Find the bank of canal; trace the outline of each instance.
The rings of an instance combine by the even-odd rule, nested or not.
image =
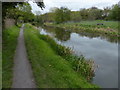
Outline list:
[[[82,33],[74,31],[64,30],[66,29],[58,28],[44,27],[41,29],[40,27],[40,33],[42,34],[51,36],[56,42],[67,47],[71,47],[75,52],[76,55],[80,56],[82,54],[87,58],[92,58],[99,67],[97,68],[95,73],[95,77],[94,77],[92,82],[104,88],[117,88],[118,86],[118,41],[115,39],[111,37],[108,37],[104,35],[98,35],[91,33]]]

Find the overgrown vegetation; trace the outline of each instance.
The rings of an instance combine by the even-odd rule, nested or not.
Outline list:
[[[100,9],[96,7],[87,8],[83,8],[78,11],[74,11],[68,10],[70,9],[65,7],[57,8],[52,8],[52,10],[49,10],[51,11],[42,15],[41,16],[44,22],[50,22],[59,24],[60,23],[71,22],[75,22],[88,21],[101,20],[110,21],[114,20],[115,21],[119,21],[120,19],[120,14],[119,16],[120,12],[120,8],[118,4],[114,4],[116,5],[112,5],[111,7],[105,7],[102,9]],[[47,19],[46,17],[47,15]]]
[[[71,63],[72,67],[74,71],[78,72],[78,74],[80,74],[89,81],[91,80],[94,75],[95,71],[95,67],[96,68],[94,63],[93,60],[86,60],[83,55],[79,56],[75,56],[73,53],[73,50],[72,49],[68,47],[62,46],[56,43],[53,39],[48,36],[44,35],[40,35],[40,38],[48,43],[49,43],[49,44],[54,51],[59,55],[61,56],[70,63]]]
[[[72,11],[65,7],[57,8],[51,8],[53,9],[49,12],[39,16],[43,17],[42,18],[43,23],[44,21],[44,25],[51,26],[60,27],[70,30],[70,29],[74,30],[78,30],[82,32],[89,32],[96,33],[105,34],[112,37],[119,37],[120,35],[120,33],[117,31],[119,30],[118,25],[120,23],[119,21],[120,17],[119,14],[120,8],[118,4],[116,4],[110,7],[105,7],[104,9],[100,9],[96,7],[87,8],[87,9],[85,8],[81,9],[78,11]]]
[[[93,21],[82,21],[76,24],[85,25],[89,25],[89,26],[94,28],[95,27],[109,28],[110,30],[110,28],[114,30],[118,30],[118,23],[120,23],[119,21],[110,21],[100,20],[97,20]],[[97,25],[97,23],[103,23],[103,25]]]
[[[57,22],[57,24],[65,22],[70,20],[70,10],[67,8],[61,7],[60,9],[58,8],[56,9],[54,13],[55,13],[55,17],[54,18],[56,24]]]
[[[37,21],[35,20],[36,16],[33,14],[31,10],[32,10],[32,9],[29,3],[27,2],[2,2],[2,24],[3,22],[2,27],[5,28],[4,24],[5,25],[4,19],[5,21],[6,18],[10,18],[15,20],[15,25],[19,25],[17,23],[21,22],[25,22],[26,24],[26,22],[33,23],[37,23],[35,22],[39,23],[37,19]],[[33,2],[36,3],[41,9],[45,8],[45,7],[43,2]]]
[[[13,60],[16,48],[18,35],[19,33],[19,28],[15,26],[11,27],[5,30],[3,30],[3,32],[2,37],[3,35],[2,40],[2,88],[11,88],[12,83],[13,69],[12,71],[13,65],[14,60],[13,62]]]
[[[105,34],[110,36],[119,37],[120,35],[120,33],[118,31],[118,24],[119,22],[112,21],[108,22],[104,21],[83,21],[84,22],[74,23],[64,23],[60,24],[46,23],[45,25],[49,26],[58,27],[70,30],[76,30],[77,31],[78,30],[82,32],[87,32],[98,33]],[[97,23],[101,22],[104,24],[102,25],[96,25],[97,22],[99,22]]]
[[[46,36],[40,35],[39,36],[39,32],[36,29],[29,25],[26,25],[26,28],[24,32],[26,47],[27,49],[28,57],[32,65],[34,76],[38,87],[41,88],[96,88],[98,87],[87,82],[83,76],[83,74],[81,73],[84,67],[88,68],[85,66],[85,62],[83,57],[79,60],[81,63],[81,65],[79,64],[78,63],[76,59],[72,59],[73,57],[74,56],[71,56],[71,50],[62,46],[56,44],[53,40]],[[67,55],[71,57],[72,60],[70,60],[70,57],[69,58],[67,61]],[[83,71],[86,77],[88,75]],[[77,71],[78,70],[81,74],[78,74]],[[54,43],[54,47],[52,46]],[[70,63],[69,60],[72,61]],[[81,66],[82,64],[83,66],[82,68]],[[66,58],[64,58],[65,56]],[[83,63],[82,61],[83,59]]]

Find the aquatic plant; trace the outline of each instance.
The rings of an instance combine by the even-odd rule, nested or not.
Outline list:
[[[40,38],[48,43],[53,50],[59,55],[69,62],[71,63],[73,70],[77,72],[77,73],[81,75],[89,81],[94,77],[95,73],[96,66],[93,60],[87,60],[83,55],[79,56],[74,55],[73,52],[74,52],[72,48],[63,46],[56,43],[50,36],[44,35],[40,35]]]
[[[113,36],[120,37],[117,26],[113,28],[109,25],[107,26],[108,25],[103,25],[99,26],[95,24],[89,25],[89,24],[75,23],[69,23],[71,24],[67,23],[63,23],[65,24],[57,24],[59,25],[53,24],[47,24],[48,27],[49,25],[55,27],[60,27],[60,28],[64,27],[66,29],[76,30],[89,32],[94,33],[107,34],[110,36]]]
[[[32,66],[33,74],[35,78],[37,88],[71,88],[97,88],[99,87],[95,85],[88,82],[87,81],[84,77],[75,71],[72,67],[72,65],[70,61],[68,61],[57,53],[57,45],[54,40],[47,36],[40,35],[38,31],[34,28],[33,27],[31,28],[27,25],[26,24],[26,29],[24,31],[25,43],[27,51],[28,57]]]
[[[74,61],[73,59],[73,67],[76,72],[78,72],[83,76],[89,81],[94,77],[95,73],[96,66],[93,60],[86,60],[84,56],[82,55],[78,57],[75,57]]]

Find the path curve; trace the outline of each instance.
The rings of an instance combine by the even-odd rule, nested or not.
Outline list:
[[[18,38],[18,42],[15,55],[14,60],[14,70],[13,81],[12,88],[36,88],[35,82],[33,76],[31,66],[27,57],[26,49],[25,47],[24,36],[23,32],[24,26],[24,24],[23,24],[20,30],[19,36]]]

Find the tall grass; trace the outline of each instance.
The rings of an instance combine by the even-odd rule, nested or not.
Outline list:
[[[83,55],[79,56],[75,56],[73,53],[73,50],[71,48],[60,45],[55,42],[51,37],[44,35],[40,35],[40,38],[48,43],[51,47],[57,54],[61,56],[66,60],[71,63],[73,70],[75,71],[84,77],[89,81],[92,79],[95,74],[94,75],[96,67],[96,66],[93,60],[86,60],[84,56]]]
[[[38,89],[39,88],[98,88],[97,86],[89,83],[87,81],[83,76],[79,74],[73,69],[73,65],[68,61],[63,58],[64,57],[71,53],[71,51],[70,50],[65,48],[65,47],[58,45],[52,39],[47,36],[40,35],[38,31],[32,26],[28,25],[26,25],[24,33],[26,46],[27,50],[28,57],[30,61],[32,66],[33,72]],[[64,52],[63,49],[63,47],[64,48]]]
[[[108,21],[100,20],[96,20],[94,21],[81,21],[80,24],[87,25],[91,25],[89,26],[95,25],[95,27],[97,23],[103,23],[103,26],[107,28],[108,27],[118,30],[118,23],[120,22],[116,21]],[[101,25],[101,27],[102,27],[102,26]]]
[[[11,88],[12,83],[13,71],[13,63],[14,61],[13,60],[16,48],[17,43],[17,39],[19,32],[19,28],[16,26],[14,26],[5,30],[3,30],[2,39],[2,88]]]
[[[50,26],[51,26],[63,28],[71,30],[77,30],[83,32],[83,31],[86,32],[84,31],[94,33],[106,34],[110,36],[119,37],[120,37],[120,33],[118,31],[118,23],[120,22],[115,22],[111,21],[113,22],[98,21],[81,21],[83,22],[75,23],[71,23],[57,24],[50,24],[48,23],[45,25]],[[104,23],[104,25],[95,25],[98,23]]]

